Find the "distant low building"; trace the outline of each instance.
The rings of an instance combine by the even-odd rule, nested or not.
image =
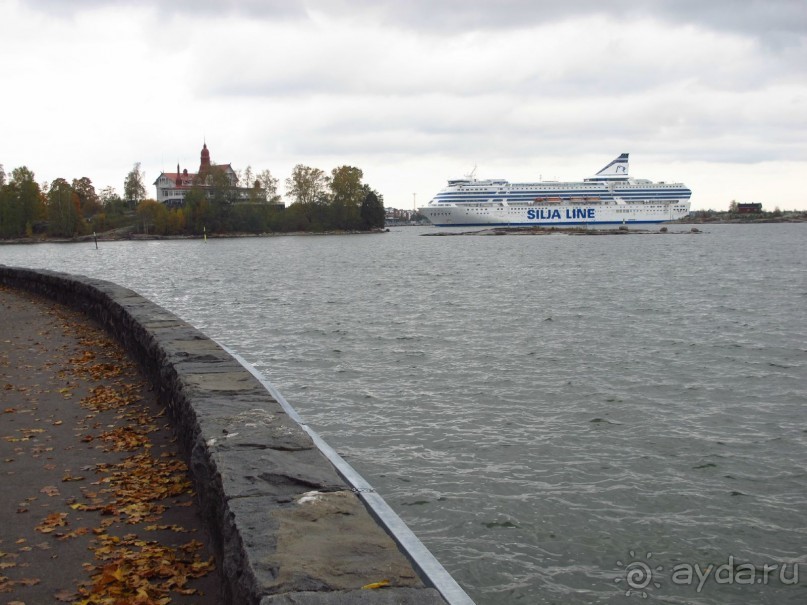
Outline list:
[[[740,203],[741,204],[737,204],[737,213],[753,214],[762,212],[762,203],[748,203],[744,204]]]
[[[195,186],[208,190],[212,188],[211,175],[217,170],[222,172],[229,182],[237,202],[248,202],[256,199],[260,201],[265,199],[264,193],[257,180],[252,187],[239,187],[239,179],[231,164],[211,164],[210,153],[205,142],[201,151],[200,164],[198,172],[190,172],[186,169],[181,170],[178,163],[176,173],[163,172],[159,175],[154,184],[156,188],[156,200],[169,206],[184,206],[186,194]]]
[[[402,210],[394,208],[385,208],[385,224],[388,226],[404,225],[415,224],[426,219],[416,211],[410,210]]]

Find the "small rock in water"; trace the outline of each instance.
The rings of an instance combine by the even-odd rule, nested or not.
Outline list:
[[[518,528],[517,525],[509,521],[502,522],[493,522],[483,523],[488,528],[494,528],[498,527],[507,528]]]

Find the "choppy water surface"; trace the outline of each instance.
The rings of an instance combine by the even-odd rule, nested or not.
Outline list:
[[[272,380],[299,412],[371,482],[478,603],[621,603],[644,597],[670,603],[805,603],[807,590],[807,225],[710,226],[700,235],[569,237],[418,237],[425,229],[407,228],[380,235],[116,243],[25,246],[0,246],[0,263],[53,269],[105,278],[137,290],[242,354]]]

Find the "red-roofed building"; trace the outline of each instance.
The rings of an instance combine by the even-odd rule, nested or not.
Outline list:
[[[249,201],[255,190],[249,187],[238,187],[238,177],[230,164],[211,164],[210,153],[205,143],[202,148],[198,172],[192,173],[185,169],[181,171],[178,163],[176,173],[162,172],[155,182],[157,201],[173,206],[184,205],[185,196],[195,185],[204,188],[210,188],[210,174],[213,169],[220,170],[225,174],[234,190],[235,196],[238,201]]]

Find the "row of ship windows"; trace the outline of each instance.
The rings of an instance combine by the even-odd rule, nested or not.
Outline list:
[[[667,210],[668,207],[658,206],[649,207],[640,209],[615,209],[615,213],[631,213],[644,212],[648,210]],[[467,213],[490,214],[490,210],[483,208],[465,208],[465,212]],[[507,208],[507,214],[522,214],[524,209],[517,209]],[[451,214],[450,212],[436,212],[432,215],[439,216],[447,216]],[[682,210],[682,207],[674,207],[675,210]]]
[[[649,210],[666,210],[669,208],[661,207],[647,207],[649,208],[635,209],[616,209],[615,213],[630,213],[645,212]],[[489,214],[490,210],[487,209],[465,208],[466,213],[474,212],[475,213],[482,213]],[[514,209],[508,208],[506,213],[513,214],[522,214],[524,209]],[[677,211],[681,208],[676,207]],[[442,213],[446,215],[450,213]]]
[[[459,195],[439,195],[434,199],[456,202],[498,202],[506,200],[512,203],[519,202],[530,202],[536,199],[532,197],[522,196],[511,196],[508,198],[500,198],[471,197]],[[664,195],[656,194],[657,195],[642,196],[631,193],[626,193],[620,196],[627,200],[638,201],[643,201],[644,199],[665,200],[672,194],[666,191]],[[580,196],[571,196],[571,199],[576,201],[582,198],[591,197],[601,197],[593,195],[591,196],[582,195]],[[556,196],[568,202],[569,196]],[[594,200],[584,200],[588,202]],[[548,196],[539,196],[543,198]],[[672,201],[678,201],[674,199]]]
[[[452,202],[443,202],[462,207],[496,207],[498,208],[511,206],[522,209],[528,207],[537,208],[548,208],[552,209],[560,207],[589,207],[613,206],[616,204],[599,201],[589,201],[576,203],[572,206],[565,204],[549,204],[543,203],[527,204],[511,201],[507,204],[502,204],[496,201],[490,202],[484,202],[480,201],[472,202],[464,202],[460,200],[456,200]],[[627,205],[637,205],[641,204],[640,208],[645,209],[666,209],[675,204],[679,203],[681,200],[671,200],[661,203],[657,202],[653,204],[637,200],[626,200]]]
[[[634,184],[630,185],[622,185],[612,189],[614,190],[631,189],[642,189],[647,188],[647,184]],[[490,189],[485,187],[461,187],[456,190],[458,191],[469,192],[490,191]],[[541,189],[544,190],[551,190],[555,191],[562,190],[569,190],[568,185],[561,185],[559,186],[547,186]],[[674,189],[681,188],[680,185],[659,185],[652,188],[654,189]],[[509,189],[509,191],[532,191],[533,189],[529,187],[520,187],[514,186]],[[592,190],[596,192],[602,192],[606,189],[599,188]],[[506,193],[506,191],[500,191],[497,193]]]
[[[629,190],[646,190],[651,191],[675,189],[683,190],[687,187],[680,185],[666,185],[655,187],[649,187],[644,184],[637,184],[610,188],[593,187],[587,188],[580,188],[565,186],[544,187],[539,189],[527,187],[514,187],[507,189],[494,190],[489,188],[461,188],[444,191],[447,193],[457,193],[468,192],[475,193],[502,194],[506,195],[514,192],[535,194],[540,195],[547,191],[564,191],[573,194],[599,194]]]

